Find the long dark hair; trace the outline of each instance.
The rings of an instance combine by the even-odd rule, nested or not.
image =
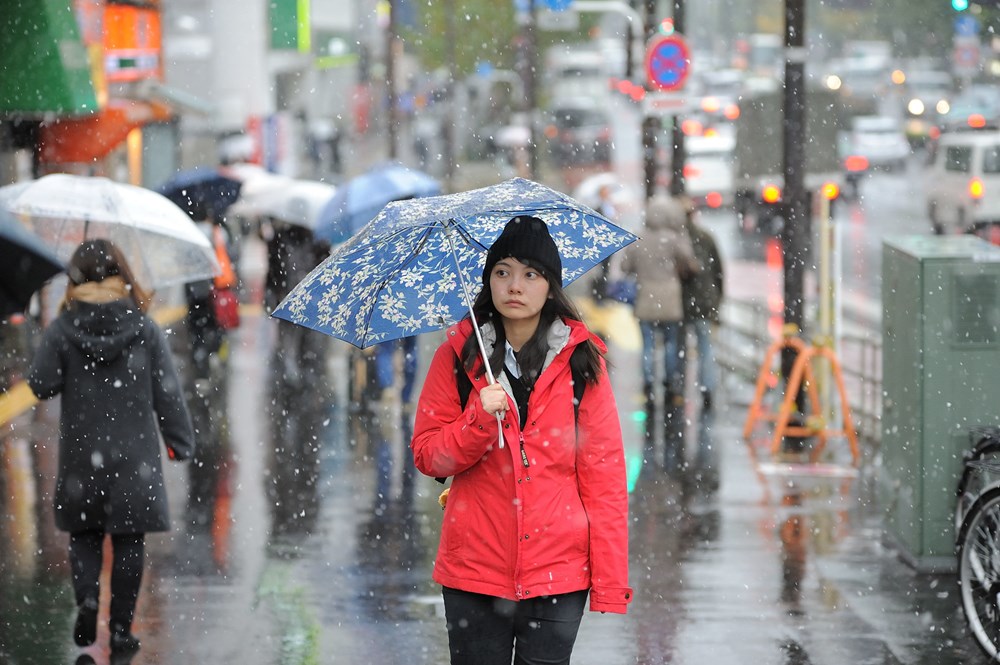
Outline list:
[[[547,335],[551,324],[559,318],[582,321],[576,308],[566,295],[559,280],[550,279],[543,267],[530,259],[519,257],[518,261],[535,269],[544,277],[549,287],[549,296],[542,308],[538,325],[533,335],[522,347],[518,354],[518,361],[522,374],[522,379],[528,387],[532,386],[540,373],[548,350]],[[495,307],[488,277],[473,304],[473,311],[480,325],[488,321],[492,322],[497,337],[488,361],[495,377],[500,375],[504,364],[506,338],[501,316]],[[601,372],[600,352],[590,339],[582,343],[583,351],[572,355],[571,368],[589,383],[596,383]],[[474,333],[465,342],[462,352],[462,361],[466,371],[471,372],[480,354],[476,338]],[[485,368],[480,367],[478,375],[485,374]]]
[[[128,263],[120,249],[110,240],[100,238],[83,241],[76,249],[68,265],[69,288],[89,282],[100,282],[107,278],[118,276],[124,281],[135,304],[144,313],[150,305],[150,295],[139,286]]]

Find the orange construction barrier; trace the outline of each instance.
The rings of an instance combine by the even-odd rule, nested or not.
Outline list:
[[[782,441],[785,436],[816,437],[819,442],[811,449],[810,462],[817,462],[830,437],[842,436],[848,440],[853,463],[856,467],[860,460],[860,453],[840,364],[835,352],[826,344],[808,346],[795,336],[793,328],[786,330],[785,336],[768,347],[758,378],[755,396],[750,406],[744,429],[744,438],[749,440],[755,425],[760,420],[773,420],[775,424],[771,448],[772,454],[777,455],[781,449]],[[766,410],[763,405],[763,398],[767,388],[767,381],[775,354],[788,346],[797,350],[797,356],[785,388],[785,393],[779,410],[775,413]],[[823,414],[812,364],[818,357],[830,362],[831,373],[841,402],[842,429],[828,428]],[[791,417],[796,411],[796,398],[803,383],[808,394],[811,413],[804,426],[791,424]]]
[[[750,439],[752,431],[759,420],[777,420],[777,413],[768,411],[763,407],[763,400],[768,388],[768,379],[771,375],[771,369],[775,356],[785,348],[791,347],[795,349],[800,356],[807,346],[797,335],[799,329],[793,324],[784,327],[783,337],[769,345],[759,371],[756,383],[755,395],[750,405],[743,432],[744,439]]]

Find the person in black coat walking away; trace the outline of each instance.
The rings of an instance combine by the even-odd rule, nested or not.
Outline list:
[[[697,362],[696,385],[701,397],[701,416],[699,420],[704,426],[713,409],[713,402],[717,381],[717,369],[714,355],[712,338],[713,330],[720,323],[720,313],[724,291],[724,268],[717,245],[712,235],[698,224],[693,203],[689,199],[685,201],[687,211],[685,225],[696,259],[702,268],[682,281],[684,332],[682,338],[685,342],[689,332],[694,332]],[[711,443],[709,431],[702,426],[694,463],[696,474],[704,474],[711,471],[710,464]],[[691,354],[685,354],[685,363],[690,364]],[[711,474],[713,484],[717,479],[715,474]]]
[[[170,460],[185,460],[194,453],[194,430],[164,333],[145,313],[150,300],[137,284],[120,250],[112,242],[97,238],[80,244],[67,267],[69,282],[60,314],[44,333],[29,372],[28,384],[40,400],[62,395],[60,426],[59,463],[54,502],[56,527],[70,533],[69,553],[78,612],[73,636],[78,646],[87,646],[96,640],[100,575],[104,537],[110,534],[114,559],[111,577],[110,644],[112,653],[131,653],[141,646],[131,629],[144,566],[144,534],[170,528],[159,444],[162,435]]]
[[[724,293],[724,269],[717,245],[712,235],[696,222],[696,212],[690,201],[686,201],[686,214],[685,225],[695,257],[701,269],[691,273],[682,281],[683,315],[686,330],[695,333],[698,363],[697,370],[697,387],[700,392],[704,411],[711,411],[713,394],[716,386],[716,370],[711,337],[712,327],[719,325],[722,300]]]

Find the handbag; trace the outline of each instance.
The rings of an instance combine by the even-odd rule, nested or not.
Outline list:
[[[226,330],[230,330],[238,327],[240,323],[239,306],[239,301],[237,295],[232,287],[223,287],[213,286],[211,294],[213,308],[216,320],[220,328]]]
[[[236,283],[235,272],[228,251],[223,230],[219,224],[212,227],[212,242],[220,269],[220,273],[214,278],[211,294],[213,308],[216,320],[220,328],[224,330],[230,330],[238,327],[240,322],[238,297],[233,287]]]

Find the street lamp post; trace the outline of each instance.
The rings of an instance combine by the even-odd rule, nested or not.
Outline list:
[[[809,202],[804,180],[806,135],[805,76],[806,51],[804,46],[805,18],[804,0],[785,0],[785,29],[784,40],[785,52],[783,145],[784,207],[784,224],[782,234],[784,293],[784,320],[786,325],[793,324],[800,332],[803,328],[804,296],[803,292],[807,249],[806,240],[809,236]],[[787,348],[782,351],[782,375],[789,378],[796,358],[795,349]],[[799,412],[804,412],[804,396],[801,391],[796,399]]]
[[[388,22],[386,32],[386,50],[385,57],[386,71],[387,101],[388,105],[387,124],[388,157],[394,160],[397,156],[397,109],[395,67],[395,51],[397,27],[396,23],[397,18],[393,0],[387,0],[388,14]]]
[[[672,150],[670,192],[672,196],[682,196],[686,190],[685,186],[684,169],[686,160],[685,139],[682,127],[682,120],[679,113],[672,116]],[[681,35],[685,35],[685,0],[674,0],[673,17],[674,30]]]

